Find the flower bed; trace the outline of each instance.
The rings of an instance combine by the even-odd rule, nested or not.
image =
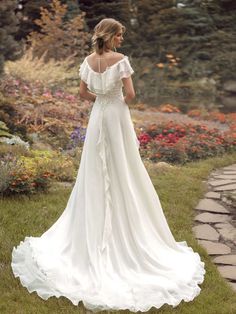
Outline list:
[[[194,109],[189,111],[188,110],[187,115],[190,117],[197,119],[203,119],[213,121],[217,121],[224,124],[225,123],[232,125],[235,125],[236,123],[236,113],[223,113],[219,111],[210,111],[198,109]]]
[[[140,153],[143,158],[146,158],[155,162],[160,161],[165,161],[171,163],[178,163],[183,164],[187,162],[222,154],[226,152],[236,151],[236,130],[233,124],[229,131],[222,133],[217,129],[209,129],[204,125],[180,124],[170,121],[170,122],[157,125],[152,124],[144,129],[138,136],[140,143]]]
[[[91,107],[90,101],[81,100],[79,96],[67,93],[62,89],[57,88],[51,89],[45,87],[39,82],[25,82],[22,80],[16,80],[10,77],[8,77],[0,81],[0,91],[2,91],[2,101],[0,98],[0,119],[8,125],[10,122],[15,124],[13,126],[24,128],[30,140],[32,139],[31,134],[37,134],[41,141],[50,145],[57,150],[59,146],[65,150],[71,132],[79,125],[87,125]],[[9,107],[9,105],[13,108],[14,112],[10,118],[6,119],[6,114],[1,115],[1,101],[5,107]]]
[[[2,146],[0,146],[0,193],[3,195],[7,195],[21,193],[30,194],[35,193],[40,190],[47,191],[53,181],[73,181],[76,175],[76,171],[71,157],[62,155],[58,152],[50,151],[46,151],[32,150],[18,154],[16,150],[4,154],[4,148],[2,155],[1,152]]]
[[[53,173],[40,168],[35,168],[34,171],[30,171],[22,161],[16,157],[5,156],[5,158],[0,161],[1,165],[0,173],[1,175],[0,188],[0,192],[2,195],[6,195],[22,193],[27,194],[32,194],[40,190],[46,191],[49,187],[51,182],[52,177],[54,176]]]

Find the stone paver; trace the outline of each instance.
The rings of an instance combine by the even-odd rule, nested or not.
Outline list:
[[[207,192],[205,195],[206,198],[218,199],[222,198],[221,197],[220,193],[214,192]]]
[[[214,225],[215,228],[220,229],[227,227],[231,228],[229,227],[233,226],[228,222],[224,223],[218,223]]]
[[[198,221],[205,223],[212,223],[225,222],[230,221],[230,219],[229,215],[223,214],[225,215],[221,214],[205,213],[201,213],[195,217],[195,220]]]
[[[227,170],[231,170],[236,171],[236,164],[233,165],[224,167],[223,169],[225,170],[223,171]]]
[[[236,255],[225,255],[223,256],[218,256],[213,259],[213,261],[217,264],[226,264],[235,265],[236,267]]]
[[[236,171],[231,171],[227,170],[229,171],[223,171],[222,174],[229,174],[236,175]]]
[[[195,209],[197,213],[194,219],[196,225],[192,228],[198,243],[204,247],[213,260],[222,276],[227,280],[232,289],[236,292],[236,201],[236,164],[214,170],[209,177],[206,185],[208,190],[205,194],[204,198],[200,200]]]
[[[213,177],[216,177],[218,179],[225,179],[228,180],[226,179],[232,180],[236,180],[236,174],[225,174],[223,175],[217,175]]]
[[[224,244],[217,242],[217,243],[215,242],[203,240],[198,240],[198,243],[204,247],[207,251],[209,255],[215,255],[222,254],[220,255],[227,254],[231,253],[231,248],[228,246]]]
[[[227,225],[228,226],[218,229],[218,231],[222,236],[225,240],[229,240],[236,244],[236,228],[233,228],[235,227],[231,225],[231,227]]]
[[[213,240],[218,240],[220,235],[215,229],[208,224],[200,224],[202,225],[198,225],[194,227],[193,226],[193,230],[196,236],[196,238],[200,239]]]
[[[226,180],[217,180],[213,179],[215,180],[209,181],[209,184],[212,186],[221,186],[229,184],[234,183],[236,182],[235,180],[228,180],[230,179]]]
[[[226,185],[218,186],[214,188],[214,191],[223,191],[236,190],[236,183],[234,184],[230,184]]]
[[[195,209],[203,211],[208,211],[218,213],[229,213],[229,210],[228,210],[220,204],[214,200],[210,199],[201,199],[198,204],[195,208]]]
[[[218,269],[223,277],[231,280],[236,280],[236,266],[218,266]]]

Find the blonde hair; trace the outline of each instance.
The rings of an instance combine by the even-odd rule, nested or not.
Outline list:
[[[126,30],[126,27],[123,25],[118,21],[112,18],[103,18],[94,28],[94,33],[92,37],[92,46],[96,52],[96,53],[101,54],[108,49],[112,49],[114,45],[114,37],[120,30],[123,34]]]

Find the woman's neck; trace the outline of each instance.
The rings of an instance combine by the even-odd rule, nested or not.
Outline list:
[[[115,51],[111,50],[107,50],[109,51],[103,51],[102,54],[98,54],[95,50],[94,54],[99,56],[104,55],[109,55],[113,53]]]

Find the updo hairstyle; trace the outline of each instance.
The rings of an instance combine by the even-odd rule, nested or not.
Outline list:
[[[104,51],[108,51],[110,49],[114,50],[115,49],[114,44],[114,37],[117,33],[121,31],[123,34],[126,30],[126,27],[116,20],[112,18],[103,18],[94,28],[94,33],[92,37],[92,46],[93,48],[96,52],[97,53],[101,55]]]

